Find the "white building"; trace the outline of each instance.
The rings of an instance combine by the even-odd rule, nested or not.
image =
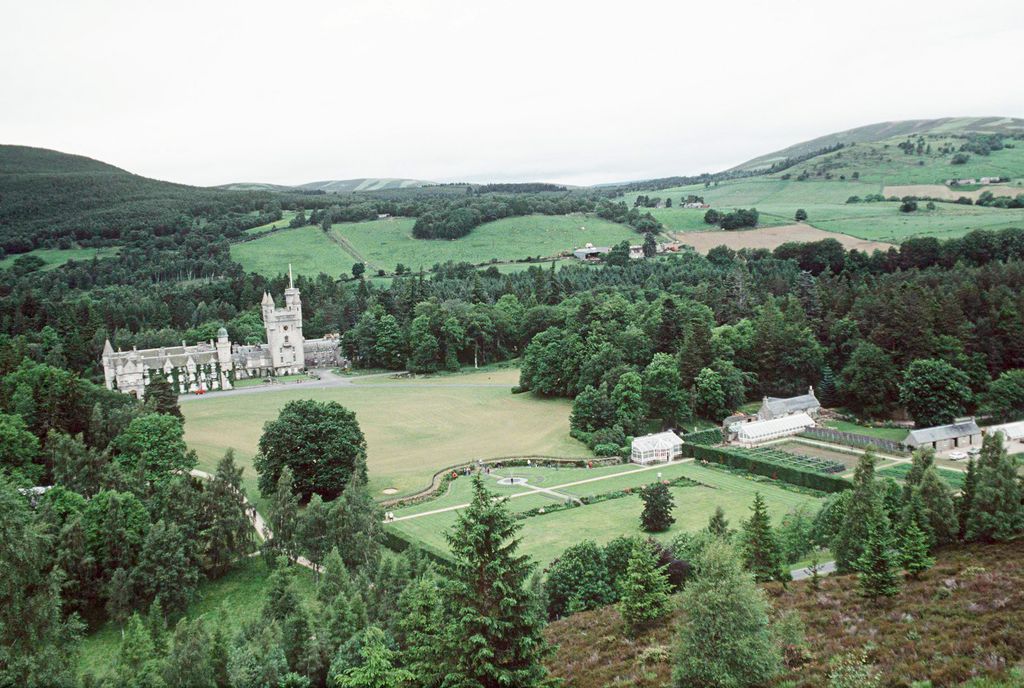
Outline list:
[[[257,345],[232,345],[225,329],[220,327],[216,341],[170,347],[115,352],[109,340],[105,344],[102,359],[106,388],[143,397],[153,373],[161,372],[177,393],[232,389],[234,380],[258,377],[268,377],[298,373],[308,367],[327,367],[341,365],[340,340],[336,335],[308,341],[303,336],[300,292],[293,284],[289,265],[289,286],[285,291],[285,308],[278,308],[269,293],[264,293],[261,308],[268,343]]]
[[[938,451],[943,451],[962,447],[979,446],[983,443],[981,431],[973,418],[967,418],[947,425],[911,430],[903,443],[912,448],[929,447]]]
[[[797,413],[804,413],[812,417],[817,415],[821,407],[814,393],[813,387],[809,387],[807,394],[788,398],[764,397],[762,405],[757,414],[758,420],[770,420]]]
[[[996,432],[1001,432],[1004,436],[1004,440],[1009,441],[1024,441],[1024,421],[1018,421],[1016,422],[992,426],[985,428],[985,434],[992,434]]]
[[[815,425],[815,421],[806,413],[800,412],[777,418],[746,423],[738,423],[732,426],[735,430],[737,441],[745,445],[757,444],[784,437],[795,435]]]
[[[631,449],[631,462],[644,465],[653,463],[668,462],[681,456],[682,450],[682,441],[673,431],[668,431],[635,438],[632,442]]]

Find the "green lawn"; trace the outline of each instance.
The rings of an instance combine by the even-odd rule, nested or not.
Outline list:
[[[289,263],[298,274],[315,275],[322,272],[335,277],[343,274],[348,275],[356,259],[317,227],[307,226],[301,228],[282,230],[254,240],[237,243],[231,246],[231,258],[242,265],[246,271],[259,273],[268,276],[275,276],[287,272]]]
[[[582,496],[642,486],[655,478],[660,471],[665,479],[688,477],[703,485],[671,488],[676,504],[674,515],[677,521],[668,532],[658,535],[659,539],[670,540],[679,532],[699,530],[704,527],[717,506],[721,506],[734,528],[748,516],[754,493],[759,491],[765,498],[775,524],[787,512],[804,503],[817,504],[820,499],[749,479],[744,476],[686,463],[569,487],[559,486],[577,480],[635,470],[635,466],[623,465],[594,469],[561,469],[557,473],[552,469],[515,469],[518,473],[543,478],[543,486]],[[639,533],[639,517],[642,506],[639,496],[629,496],[525,519],[521,530],[522,550],[542,566],[547,565],[568,546],[586,539],[604,543],[618,536]],[[444,534],[456,521],[458,511],[445,512],[396,522],[388,525],[408,538],[446,552]],[[395,512],[396,516],[418,513],[453,506],[467,501],[469,481],[461,477],[453,484],[452,493],[431,502]],[[539,499],[538,494],[510,499],[508,505],[516,512],[538,505],[524,501]],[[547,496],[549,505],[557,503],[556,499]],[[504,494],[514,493],[512,488],[504,488]],[[488,482],[488,487],[494,489],[494,482]]]
[[[189,618],[204,617],[222,625],[230,638],[246,623],[257,618],[262,607],[268,584],[268,571],[262,558],[254,557],[241,562],[231,571],[219,579],[202,583],[198,590],[198,596],[189,607],[186,614]],[[80,648],[80,670],[98,677],[108,672],[115,663],[121,640],[119,627],[113,623],[107,623],[83,639]],[[314,588],[313,573],[298,566],[297,581],[302,592],[307,595],[312,595]],[[222,611],[223,619],[216,619]]]
[[[952,488],[956,490],[962,489],[965,478],[965,473],[958,471],[939,468],[938,472],[939,476]],[[890,477],[902,481],[911,470],[911,466],[908,462],[895,465],[878,470],[878,475],[882,477]]]
[[[246,230],[246,234],[258,234],[263,232],[288,226],[292,219],[297,215],[297,211],[291,210],[282,211],[282,219]]]
[[[10,268],[19,257],[30,255],[40,258],[45,264],[42,270],[51,270],[72,260],[81,261],[91,261],[93,257],[104,258],[116,256],[119,250],[118,246],[99,248],[49,249],[37,249],[28,253],[16,254],[9,255],[0,260],[0,269]]]
[[[587,447],[568,436],[570,403],[563,399],[540,399],[530,394],[511,395],[510,388],[519,381],[517,369],[492,369],[441,380],[429,378],[389,381],[368,379],[352,386],[316,389],[293,385],[279,389],[237,395],[212,393],[182,401],[187,444],[198,451],[200,468],[210,470],[229,446],[237,450],[237,459],[245,469],[245,484],[250,498],[257,497],[256,478],[251,461],[264,423],[277,417],[280,408],[291,399],[334,400],[355,412],[367,440],[370,486],[375,495],[382,497],[382,489],[393,488],[405,495],[426,486],[435,470],[466,460],[517,455],[590,456]]]

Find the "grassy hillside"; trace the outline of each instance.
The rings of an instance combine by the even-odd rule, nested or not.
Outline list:
[[[732,170],[754,170],[766,168],[773,163],[807,154],[840,144],[848,144],[883,141],[887,139],[928,134],[946,134],[976,132],[981,133],[1024,133],[1024,120],[1016,118],[990,117],[963,117],[922,120],[907,120],[877,123],[826,135],[792,145],[781,150],[759,156],[737,166]]]
[[[1024,661],[1024,542],[998,546],[973,546],[939,553],[937,564],[918,581],[908,581],[899,596],[875,606],[858,597],[855,579],[847,575],[823,579],[820,592],[815,592],[807,581],[790,583],[787,590],[776,584],[765,587],[776,610],[796,610],[806,626],[808,660],[792,669],[778,684],[801,688],[819,688],[827,684],[829,658],[863,649],[881,672],[884,686],[908,686],[914,681],[930,679],[934,686],[955,686],[977,677],[1005,678],[1008,671]],[[632,640],[623,633],[620,615],[612,608],[572,615],[547,627],[547,638],[559,648],[548,664],[553,674],[565,679],[567,688],[661,687],[670,679],[676,625],[686,612],[677,609],[671,621]],[[1019,676],[1003,685],[1020,685]]]

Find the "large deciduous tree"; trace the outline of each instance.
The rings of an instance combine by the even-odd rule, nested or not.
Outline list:
[[[188,472],[197,464],[197,458],[194,452],[188,451],[183,438],[183,429],[181,420],[173,416],[155,413],[135,418],[113,443],[116,460],[129,474],[140,470],[150,484],[163,482],[176,472]]]
[[[955,418],[964,414],[972,396],[966,375],[945,361],[934,359],[919,359],[912,362],[905,371],[900,391],[900,400],[919,427],[927,427],[951,423]]]
[[[288,465],[293,474],[293,488],[305,502],[315,493],[328,500],[339,496],[354,474],[365,478],[366,442],[354,413],[335,402],[319,402],[311,400],[296,400],[285,405],[276,420],[266,423],[259,444],[259,450],[254,463],[259,476],[259,489],[264,496],[274,491],[283,468]]]

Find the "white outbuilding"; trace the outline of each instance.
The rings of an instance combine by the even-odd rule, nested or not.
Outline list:
[[[673,431],[668,431],[635,438],[632,442],[631,449],[631,462],[644,465],[654,463],[671,461],[682,455],[682,441]]]
[[[783,437],[795,435],[815,425],[815,421],[806,413],[801,412],[772,419],[740,424],[736,425],[737,441],[744,444],[756,444]]]

